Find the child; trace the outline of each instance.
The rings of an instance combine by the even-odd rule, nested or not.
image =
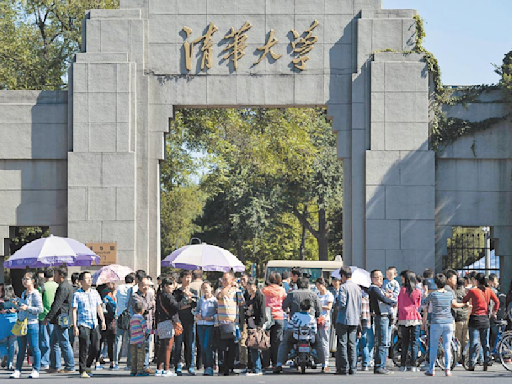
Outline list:
[[[146,322],[143,316],[144,310],[144,306],[142,302],[136,302],[134,305],[134,313],[130,321],[130,340],[131,362],[131,376],[148,376],[149,374],[144,371],[145,349],[144,342],[148,334],[148,330]]]
[[[386,291],[391,293],[392,294],[394,299],[397,300],[400,291],[400,287],[399,282],[395,280],[397,276],[398,276],[396,267],[391,266],[387,268],[386,273],[386,278],[383,283],[383,285]]]
[[[304,299],[300,304],[300,312],[296,312],[292,317],[290,321],[294,342],[298,341],[300,335],[301,341],[306,339],[311,341],[312,350],[312,354],[316,361],[318,357],[316,349],[317,343],[316,339],[317,329],[317,322],[314,316],[310,312],[311,307],[312,305],[310,299]],[[309,329],[309,334],[307,336],[300,332],[300,329],[306,327]],[[293,346],[289,346],[292,350],[292,354],[294,353]]]
[[[397,267],[391,266],[386,269],[386,278],[383,283],[382,287],[384,291],[384,294],[388,294],[393,299],[397,302],[400,289],[400,284],[394,279],[398,276],[396,268]],[[379,302],[379,306],[381,313],[387,313],[392,314],[394,319],[397,320],[397,306],[390,306],[382,302]]]

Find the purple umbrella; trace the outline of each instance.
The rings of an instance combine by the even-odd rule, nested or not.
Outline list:
[[[73,239],[50,235],[50,237],[35,240],[25,245],[13,255],[8,260],[4,262],[4,267],[12,269],[39,268],[49,267],[53,265],[67,264],[69,266],[90,266],[93,262],[99,263],[100,257],[83,244]]]
[[[240,272],[245,271],[245,266],[230,252],[222,248],[204,243],[200,244],[188,245],[178,249],[165,258],[160,265],[164,266],[168,266],[176,268],[190,270],[201,269],[204,271],[213,271],[228,272],[232,269],[236,272]]]

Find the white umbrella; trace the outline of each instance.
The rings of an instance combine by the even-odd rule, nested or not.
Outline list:
[[[350,266],[352,273],[352,281],[355,283],[364,287],[369,287],[371,284],[370,273],[367,271],[361,268],[359,268],[355,266]],[[331,277],[338,278],[336,279],[341,279],[341,277],[339,269],[332,272]]]
[[[216,246],[203,243],[201,244],[188,245],[178,249],[165,258],[160,265],[165,266],[170,266],[175,268],[191,270],[200,269],[204,271],[216,271],[227,272],[232,269],[236,272],[240,272],[245,271],[245,266],[229,251]]]
[[[11,256],[4,263],[4,267],[12,269],[39,268],[49,267],[53,265],[67,264],[69,266],[90,266],[92,262],[99,263],[100,257],[83,244],[73,239],[50,235],[49,237],[35,240],[25,245]]]

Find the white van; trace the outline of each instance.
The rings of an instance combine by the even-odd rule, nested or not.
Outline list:
[[[329,283],[331,274],[335,270],[337,270],[343,266],[343,262],[338,257],[338,261],[313,261],[291,260],[272,260],[267,263],[265,274],[265,281],[267,280],[271,272],[277,272],[281,274],[285,271],[290,272],[293,267],[300,267],[302,271],[309,274],[312,285],[318,277],[324,277]]]

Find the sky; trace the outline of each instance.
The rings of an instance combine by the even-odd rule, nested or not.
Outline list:
[[[438,60],[441,68],[443,85],[466,85],[498,83],[499,79],[491,63],[501,65],[504,55],[512,49],[512,0],[382,0],[384,9],[415,9],[424,20],[426,33],[424,45]]]

